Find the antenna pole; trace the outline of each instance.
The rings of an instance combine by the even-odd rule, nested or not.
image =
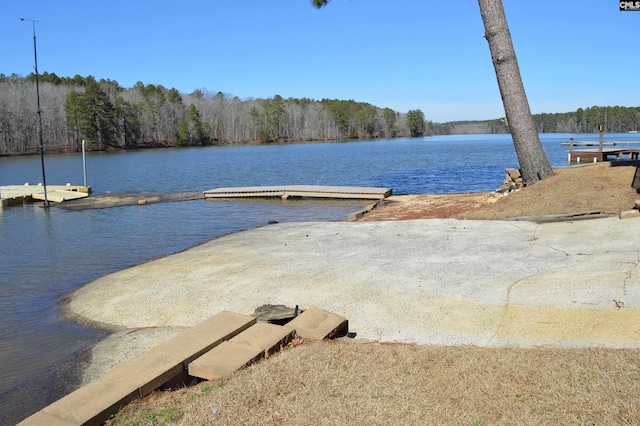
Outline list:
[[[51,206],[48,200],[45,170],[43,138],[42,131],[42,122],[39,89],[39,78],[37,60],[37,55],[36,34],[35,23],[38,21],[21,18],[21,21],[27,21],[32,23],[33,33],[34,57],[34,64],[36,84],[37,105],[38,123],[37,130],[39,142],[39,147],[41,160],[42,174],[44,193],[44,203],[43,207],[47,208]]]

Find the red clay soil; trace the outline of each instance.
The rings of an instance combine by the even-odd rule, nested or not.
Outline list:
[[[360,221],[402,220],[434,218],[448,218],[490,220],[534,216],[577,214],[588,212],[616,213],[634,209],[636,200],[640,200],[640,195],[631,187],[637,167],[629,165],[620,166],[615,163],[601,163],[555,169],[554,176],[501,198],[493,193],[466,193],[435,195],[424,194],[394,197],[381,203],[378,207],[362,217]]]

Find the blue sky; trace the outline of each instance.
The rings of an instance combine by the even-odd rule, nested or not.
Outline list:
[[[274,97],[351,99],[397,110],[421,109],[429,121],[442,122],[455,120],[496,118],[504,115],[477,1],[389,0],[333,0],[325,9],[314,9],[308,0],[186,0],[182,1],[146,0],[5,0],[0,13],[0,73],[27,75],[33,71],[32,23],[19,21],[21,17],[39,21],[36,25],[39,72],[54,72],[60,76],[88,75],[117,81],[126,88],[140,81],[176,89],[185,94],[201,88],[244,98]],[[564,112],[595,105],[640,106],[640,12],[620,12],[617,0],[552,1],[503,0],[532,112]]]

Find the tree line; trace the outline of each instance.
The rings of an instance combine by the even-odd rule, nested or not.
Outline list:
[[[538,133],[598,133],[602,127],[603,132],[620,133],[639,130],[640,124],[640,107],[602,106],[594,106],[586,108],[578,108],[575,112],[557,113],[542,113],[533,115],[533,120]],[[430,127],[434,134],[459,134],[508,133],[509,129],[504,119],[495,119],[479,121],[459,121],[440,124],[434,124]]]
[[[595,106],[588,108],[578,108],[575,112],[569,113],[545,114],[538,114],[533,116],[540,133],[549,133],[553,132],[570,133],[597,133],[601,129],[605,132],[625,132],[637,130],[640,124],[640,107],[603,106]]]
[[[97,80],[90,76],[58,77],[54,72],[39,75],[43,138],[47,152],[76,152],[81,150],[81,141],[86,140],[88,150],[131,149],[153,147],[199,146],[233,144],[409,137],[433,135],[485,133],[507,133],[509,129],[505,119],[436,123],[426,120],[423,112],[418,109],[402,113],[351,100],[285,99],[278,95],[268,99],[243,99],[219,92],[214,94],[203,88],[184,95],[174,88],[168,89],[160,85],[137,83],[131,88],[124,88],[113,80]],[[35,74],[25,76],[0,74],[0,156],[38,152]],[[640,107],[595,106],[566,113],[546,113],[532,115],[538,133],[597,133],[601,128],[606,132],[624,132],[637,129],[640,122]]]
[[[412,110],[405,114],[386,108],[380,108],[367,103],[345,100],[285,99],[279,95],[266,99],[240,99],[235,96],[198,89],[186,95],[173,88],[168,89],[160,85],[137,83],[131,88],[125,88],[113,80],[97,80],[91,76],[58,77],[54,72],[39,75],[43,139],[47,152],[79,152],[84,139],[88,150],[131,149],[151,147],[203,146],[210,145],[384,138],[432,135],[432,123],[426,121],[422,110]],[[11,155],[37,152],[37,113],[35,91],[35,74],[25,76],[0,74],[0,155]]]

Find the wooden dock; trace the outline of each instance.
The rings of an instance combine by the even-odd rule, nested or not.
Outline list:
[[[288,186],[269,186],[241,187],[221,188],[204,191],[205,198],[227,198],[250,197],[279,197],[283,199],[294,197],[331,198],[350,199],[371,199],[380,200],[388,197],[393,193],[391,188],[366,187],[320,186],[311,185],[292,185]]]
[[[569,141],[565,142],[561,142],[561,146],[575,146],[573,147],[582,146],[599,146],[599,141]],[[624,146],[639,145],[640,141],[603,141],[603,146]]]
[[[33,202],[36,200],[44,201],[44,186],[40,184],[36,185],[27,184],[21,185],[14,185],[0,186],[0,206],[3,207],[20,204]],[[70,200],[88,197],[91,192],[91,187],[80,186],[76,186],[69,184],[64,185],[47,185],[47,197],[48,201],[58,203]]]
[[[628,160],[639,160],[640,149],[636,148],[630,148],[630,146],[640,144],[640,141],[604,141],[604,132],[600,132],[599,141],[575,141],[572,137],[567,143],[560,143],[563,145],[569,145],[568,162],[570,163],[574,162],[578,163],[583,162],[594,162]],[[575,150],[574,146],[598,146],[598,149],[583,149]],[[603,148],[606,146],[619,146],[626,145],[626,148]]]
[[[620,148],[609,148],[607,149],[574,150],[569,151],[569,162],[597,162],[617,160],[639,160],[640,149]]]

